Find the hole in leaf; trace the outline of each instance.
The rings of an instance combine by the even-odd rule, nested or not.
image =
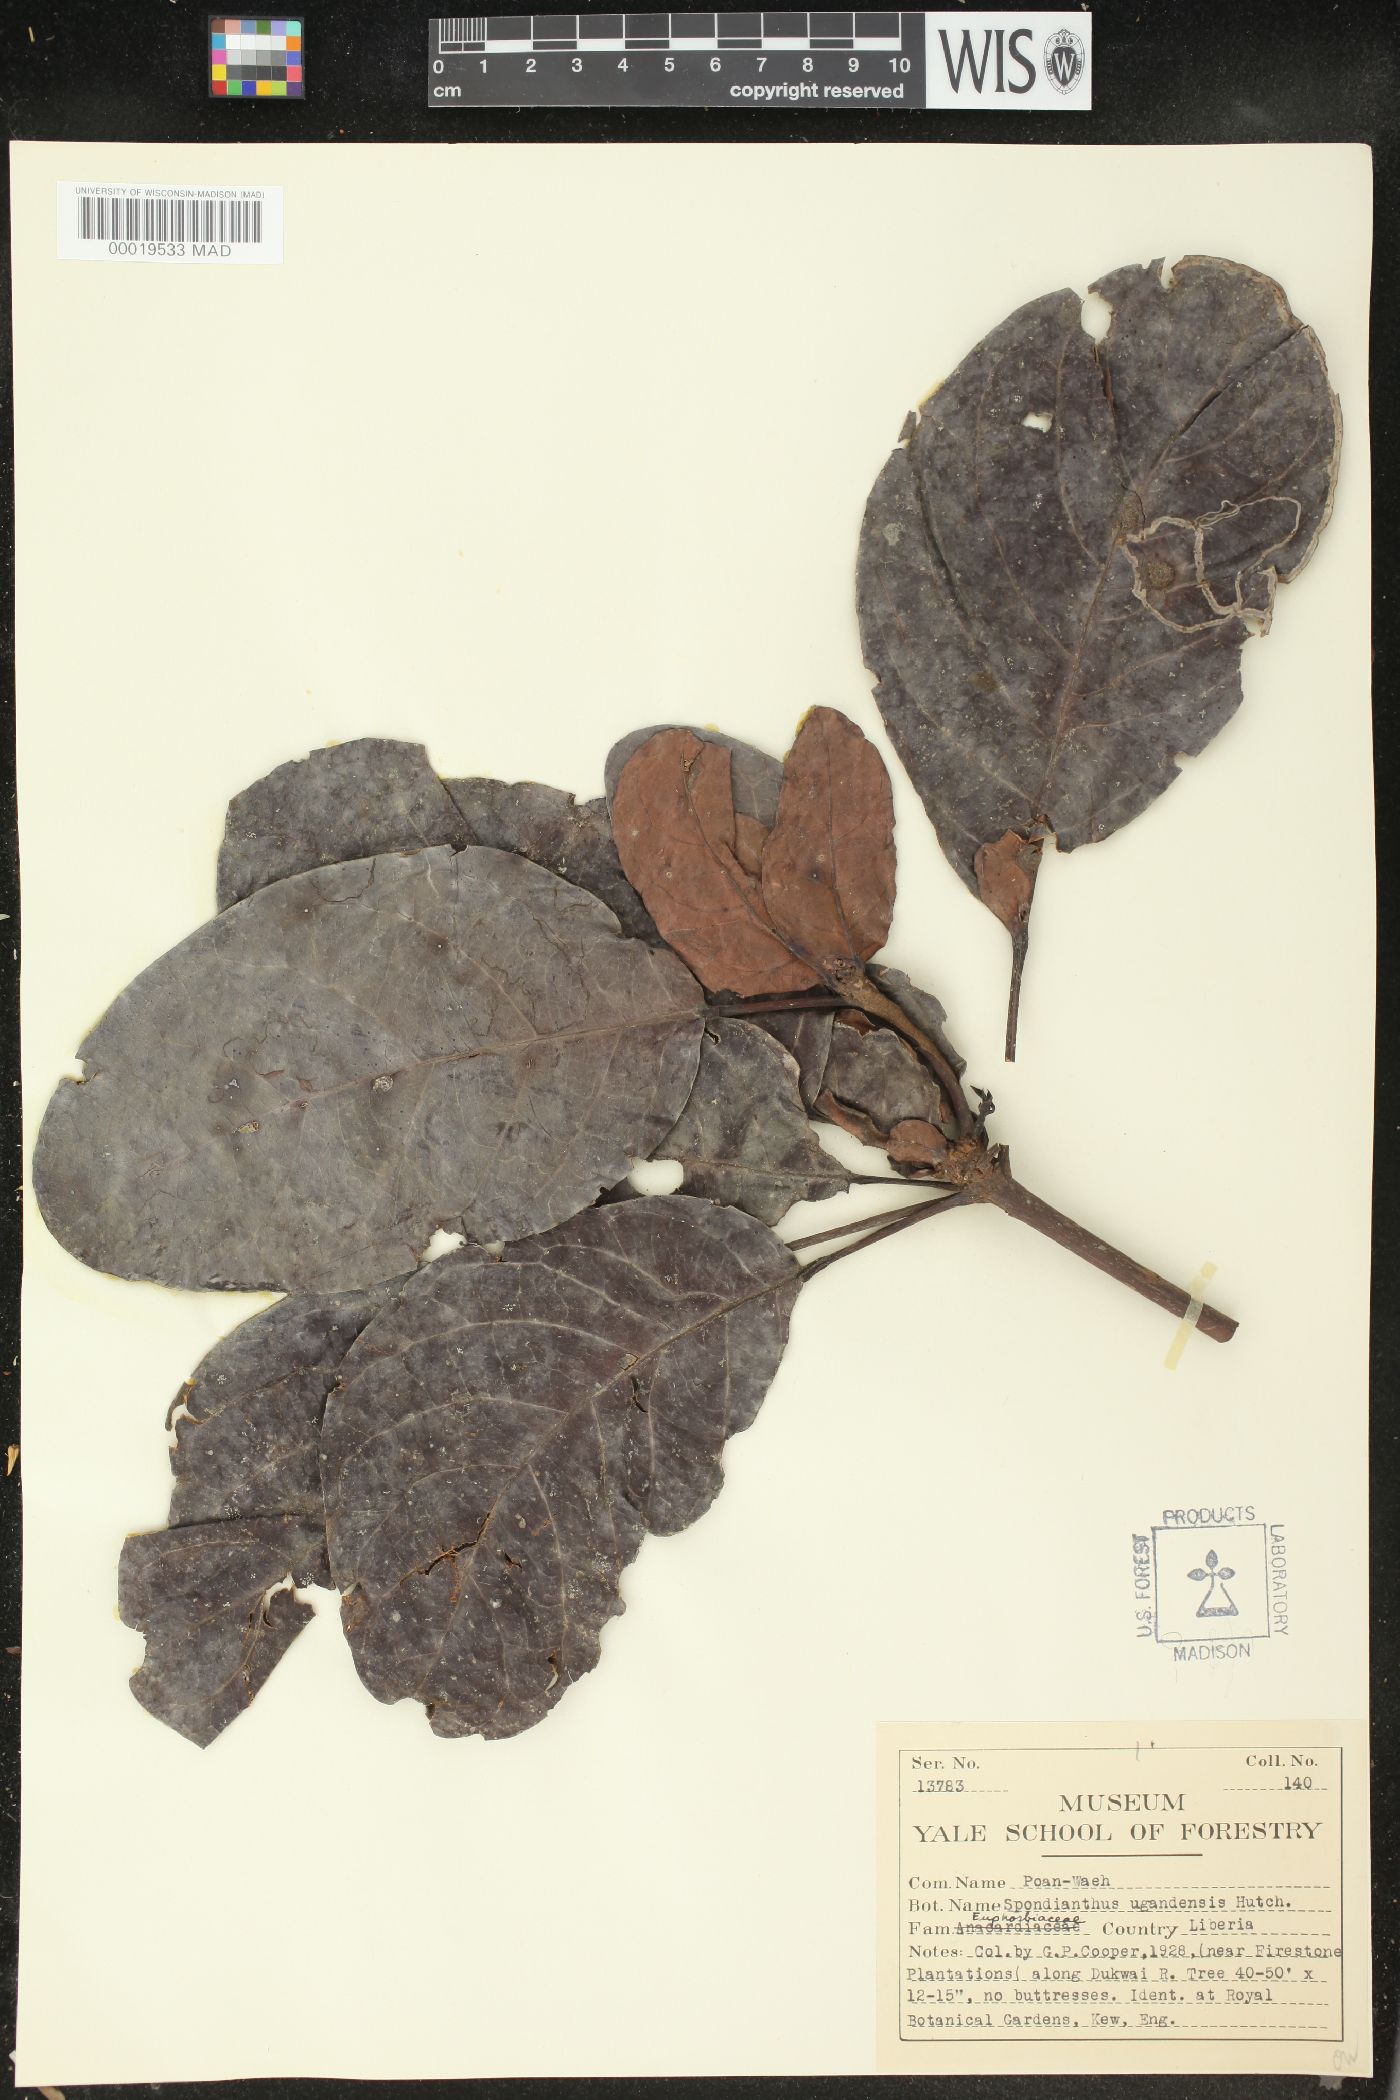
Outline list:
[[[628,1178],[630,1185],[641,1195],[669,1195],[679,1191],[684,1175],[684,1169],[680,1162],[660,1159],[647,1161],[635,1160]]]
[[[1081,304],[1081,326],[1097,342],[1103,341],[1108,333],[1112,318],[1112,309],[1108,301],[1098,292],[1089,292]]]
[[[455,1251],[465,1245],[465,1235],[458,1232],[450,1232],[443,1228],[437,1228],[426,1244],[420,1259],[420,1264],[426,1264],[440,1259],[443,1255]]]
[[[1031,428],[1043,433],[1049,433],[1053,427],[1053,418],[1049,413],[1032,411],[1027,413],[1022,420],[1023,427]]]

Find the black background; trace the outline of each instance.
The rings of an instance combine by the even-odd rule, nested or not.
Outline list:
[[[1400,899],[1388,833],[1389,798],[1400,784],[1400,724],[1393,711],[1400,603],[1388,576],[1400,473],[1396,457],[1400,123],[1400,17],[1388,0],[1287,0],[1256,7],[1229,0],[1099,0],[1095,6],[1092,115],[809,110],[611,111],[428,109],[426,21],[442,0],[310,0],[306,8],[306,100],[227,103],[207,96],[207,9],[182,0],[0,0],[0,99],[11,139],[415,141],[728,140],[880,140],[1090,144],[1347,140],[1373,146],[1376,204],[1371,363],[1375,542],[1374,638],[1380,948],[1373,1367],[1372,1509],[1374,1911],[1377,2077],[1341,2088],[1390,2092],[1400,1971],[1400,1703],[1396,1699],[1400,1470],[1394,1414],[1400,1377],[1400,1206],[1396,962]],[[0,1444],[19,1444],[17,1377],[21,1158],[16,974],[9,937],[18,924],[13,755],[14,596],[8,241],[4,245],[3,420],[3,705],[11,712],[0,745],[4,803],[0,818],[0,978],[0,1061],[0,1131],[15,1196],[0,1207]],[[19,1466],[0,1486],[0,2012],[12,2047],[18,1866]],[[1316,2076],[1107,2077],[987,2078],[904,2081],[901,2086],[986,2094],[1256,2095],[1273,2100],[1319,2093]],[[1315,1234],[1329,1229],[1308,1202],[1308,1155],[1328,1142],[1327,1079],[1277,1139],[1297,1155],[1299,1281]],[[294,1990],[297,1935],[335,1933],[354,1971],[353,1921],[318,1917],[313,1890],[297,1920],[267,1919],[267,1990]],[[875,2084],[859,2079],[576,2081],[604,2095],[751,2089],[767,2094]],[[1279,850],[1326,854],[1326,815],[1280,811]],[[345,2090],[339,2080],[229,2082],[221,2092],[318,2096]],[[172,1917],[166,1989],[178,1991],[181,1960],[199,1958]],[[1307,1026],[1305,996],[1280,985],[1277,1026]],[[209,2088],[174,2085],[143,2090],[198,2096]],[[723,2004],[704,2004],[696,2017],[722,2023]],[[314,1797],[314,1774],[287,1777]],[[151,1990],[150,2017],[159,2019],[160,1988]],[[424,2096],[451,2085],[414,2084]]]

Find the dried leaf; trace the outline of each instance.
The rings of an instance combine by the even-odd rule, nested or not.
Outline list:
[[[217,903],[220,911],[271,883],[304,870],[389,852],[412,851],[439,843],[459,848],[476,842],[420,745],[385,738],[365,738],[315,751],[307,759],[283,764],[231,800],[218,864]]]
[[[617,1587],[645,1532],[678,1532],[703,1513],[720,1487],[724,1440],[751,1423],[780,1361],[800,1270],[768,1228],[734,1210],[674,1195],[603,1207],[493,1259],[473,1249],[447,1256],[410,1280],[399,1300],[370,1324],[350,1353],[322,1426],[331,1565],[343,1594],[343,1619],[358,1671],[378,1699],[422,1698],[438,1734],[506,1736],[536,1723],[598,1658],[602,1626],[622,1608]]]
[[[735,812],[735,853],[740,865],[749,876],[760,877],[764,852],[770,834],[757,820]]]
[[[520,858],[483,848],[436,849],[307,872],[264,889],[199,930],[130,985],[81,1045],[87,1077],[59,1084],[34,1151],[33,1187],[50,1230],[80,1259],[110,1272],[196,1288],[353,1289],[411,1269],[438,1228],[489,1241],[545,1229],[591,1202],[671,1127],[690,1090],[699,1056],[701,991],[672,955],[623,939],[602,903]]]
[[[279,1584],[318,1580],[323,1548],[322,1524],[292,1516],[194,1525],[127,1538],[122,1550],[119,1575],[119,1612],[124,1623],[146,1634],[146,1656],[131,1679],[131,1691],[148,1711],[200,1746],[206,1746],[248,1705],[314,1611],[310,1604]]]
[[[779,993],[811,987],[819,977],[813,966],[797,957],[773,929],[758,881],[738,860],[730,752],[724,744],[703,741],[686,729],[667,729],[654,734],[631,754],[618,777],[612,799],[613,832],[624,871],[642,897],[661,934],[709,989],[747,996]]]
[[[848,1189],[850,1180],[814,1135],[799,1094],[797,1065],[780,1044],[750,1022],[713,1017],[706,1023],[696,1084],[675,1127],[656,1147],[654,1158],[678,1161],[684,1169],[682,1191],[736,1207],[774,1226],[796,1201],[824,1199]]]
[[[804,1107],[811,1113],[821,1089],[830,1047],[835,1014],[833,1010],[796,1011],[756,1016],[751,1025],[759,1026],[783,1045],[797,1065],[800,1097]]]
[[[888,776],[878,753],[852,721],[833,709],[818,706],[806,715],[786,760],[776,820],[762,856],[762,894],[772,923],[795,951],[815,962],[823,974],[834,964],[865,961],[887,939],[896,894],[892,798]]]
[[[927,1121],[912,1119],[898,1122],[891,1131],[887,1150],[891,1162],[900,1168],[937,1170],[949,1154],[949,1141],[943,1132]]]
[[[887,1147],[896,1125],[909,1120],[951,1126],[949,1109],[932,1075],[905,1042],[890,1029],[857,1027],[839,1019],[834,1027],[821,1100],[822,1111],[865,1141]],[[857,1123],[833,1112],[833,1103],[850,1112]]]
[[[301,1584],[330,1585],[319,1458],[320,1425],[325,1402],[349,1345],[401,1287],[397,1281],[363,1293],[290,1297],[243,1322],[208,1352],[171,1407],[178,1442],[170,1455],[174,1481],[168,1530],[127,1539],[121,1560],[120,1611],[125,1621],[148,1633],[147,1660],[132,1679],[132,1690],[150,1712],[202,1745],[213,1739],[250,1701],[311,1613],[309,1604],[274,1586],[289,1577]]]
[[[401,1287],[395,1281],[364,1292],[291,1296],[241,1323],[209,1351],[181,1390],[171,1411],[177,1440],[170,1459],[174,1479],[169,1525],[211,1524],[221,1520],[293,1516],[324,1527],[319,1460],[319,1431],[326,1398],[339,1373],[342,1357],[366,1324]],[[307,1577],[328,1583],[328,1570]]]
[[[1112,326],[1098,347],[1084,330],[1078,294],[1058,292],[1022,307],[965,358],[888,461],[869,500],[861,542],[858,600],[864,650],[889,733],[962,880],[1012,927],[1018,972],[1030,895],[1007,893],[1009,869],[1034,878],[1026,850],[1053,833],[1061,852],[1110,836],[1177,779],[1177,754],[1201,752],[1240,702],[1239,648],[1268,618],[1275,588],[1304,565],[1330,513],[1341,425],[1320,347],[1271,280],[1233,261],[1191,257],[1164,279],[1159,266],[1121,268],[1094,287],[1112,307]]]
[[[618,741],[610,750],[604,767],[605,799],[611,807],[621,775],[632,755],[657,734],[685,727],[699,741],[729,751],[731,759],[730,778],[735,818],[763,831],[771,830],[776,816],[783,775],[783,762],[751,745],[709,729],[686,725],[668,724],[635,730]],[[750,840],[757,834],[750,828],[747,835]]]
[[[580,805],[565,791],[532,782],[512,784],[478,777],[448,780],[443,783],[468,827],[468,842],[518,853],[601,899],[614,912],[627,936],[654,942],[660,940],[649,913],[621,870],[606,804],[602,797]]]

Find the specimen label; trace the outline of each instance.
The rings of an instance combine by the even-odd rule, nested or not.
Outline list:
[[[1365,1872],[1366,1741],[1361,1723],[1133,1723],[985,1728],[887,1727],[880,1735],[880,2068],[926,2073],[977,2069],[1239,2071],[1368,2069],[1369,2015]]]

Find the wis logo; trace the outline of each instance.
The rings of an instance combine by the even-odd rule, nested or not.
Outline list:
[[[938,31],[949,85],[953,93],[961,96],[965,79],[972,94],[1027,95],[1036,87],[1038,76],[1034,53],[1035,33],[1025,25],[1011,29],[983,27],[979,52],[976,31],[963,27],[956,45],[945,28]],[[1058,94],[1070,95],[1085,74],[1086,58],[1083,42],[1068,28],[1060,28],[1045,40],[1041,53],[1045,80]]]

